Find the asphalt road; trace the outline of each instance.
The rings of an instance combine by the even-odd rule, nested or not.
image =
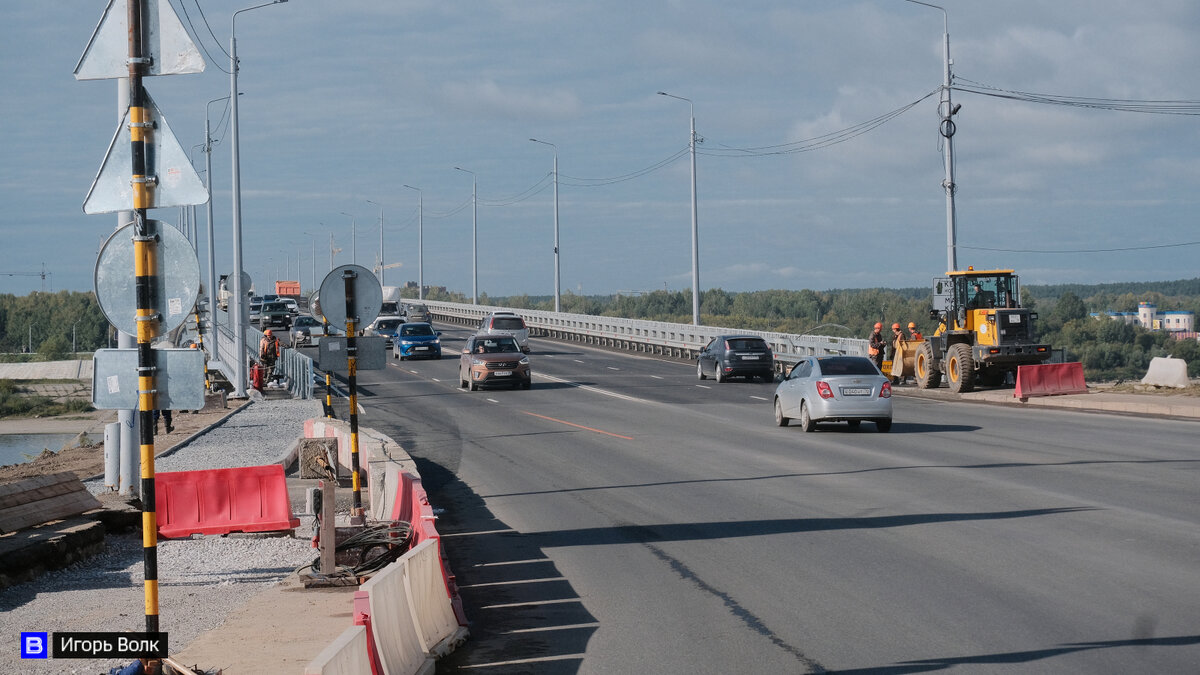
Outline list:
[[[472,640],[438,665],[438,673],[807,673],[1043,672],[1054,673],[1195,672],[1200,662],[1200,456],[1197,423],[964,404],[897,396],[891,433],[832,426],[810,434],[772,425],[771,384],[698,382],[692,365],[533,339],[534,389],[468,392],[457,388],[457,350],[467,332],[443,326],[446,360],[390,363],[385,371],[359,372],[360,424],[379,429],[403,444],[417,461],[429,491],[472,624]]]

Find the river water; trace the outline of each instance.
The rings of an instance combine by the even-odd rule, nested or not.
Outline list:
[[[69,441],[73,440],[78,434],[0,434],[0,465],[7,465],[27,462],[47,448],[53,451],[57,452]]]

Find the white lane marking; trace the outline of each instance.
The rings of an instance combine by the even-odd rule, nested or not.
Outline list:
[[[619,399],[628,401],[648,404],[653,402],[647,400],[614,392],[556,377],[547,375],[540,373],[536,373],[537,377],[564,384],[603,395]]]
[[[574,358],[574,362],[582,364],[585,363],[583,360],[575,359]]]
[[[764,398],[766,397],[754,396],[753,395],[749,397],[752,399],[763,401],[767,401],[770,399]]]
[[[486,400],[493,403],[499,403],[499,401],[495,399],[491,398],[488,398],[484,400]]]
[[[438,378],[431,378],[431,381],[440,383],[442,381]]]
[[[664,379],[663,377],[655,375],[651,375],[650,377],[654,379],[658,379],[660,380]]]
[[[616,367],[608,366],[607,369],[615,371],[620,371],[621,369]]]
[[[711,389],[711,387],[707,385],[701,385],[697,384],[696,387],[701,388],[707,389]]]

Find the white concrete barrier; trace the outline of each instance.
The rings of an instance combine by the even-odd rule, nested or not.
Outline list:
[[[315,657],[305,668],[304,675],[372,675],[372,671],[368,649],[366,628],[362,626],[351,626]]]
[[[1155,386],[1179,388],[1186,388],[1190,384],[1187,372],[1187,363],[1182,359],[1163,357],[1153,357],[1150,362],[1147,374],[1142,378],[1141,383]]]
[[[429,675],[435,671],[435,661],[427,656],[422,646],[405,581],[405,567],[407,554],[383,569],[362,586],[362,591],[367,594],[370,611],[371,632],[374,637],[376,652],[385,675]]]
[[[408,596],[422,649],[429,655],[439,658],[451,652],[455,647],[466,639],[466,629],[459,625],[448,595],[448,591],[442,572],[438,541],[434,539],[427,539],[400,558],[404,563],[404,573]]]

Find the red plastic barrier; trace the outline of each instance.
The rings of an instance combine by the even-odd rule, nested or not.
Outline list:
[[[1087,393],[1081,362],[1059,364],[1022,365],[1018,367],[1014,396],[1025,402],[1029,397]]]
[[[359,590],[355,592],[353,600],[353,624],[364,626],[366,630],[368,651],[372,675],[381,675],[384,671],[376,647],[370,615],[371,614],[369,596],[366,591]]]
[[[194,534],[224,534],[232,532],[261,532],[293,529],[300,525],[299,519],[293,517],[283,467],[278,464],[252,467],[158,473],[155,478],[155,494],[159,536],[166,538],[185,537]]]

